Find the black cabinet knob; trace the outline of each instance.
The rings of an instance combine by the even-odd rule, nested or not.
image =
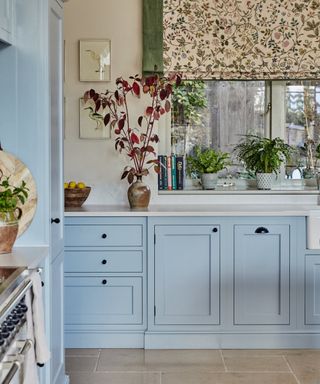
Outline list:
[[[60,219],[58,218],[54,218],[56,219],[51,218],[51,223],[54,223],[59,224],[60,223]]]
[[[269,233],[269,230],[267,228],[263,227],[258,227],[255,231],[256,234],[265,234]]]
[[[107,238],[107,234],[103,233],[101,237],[104,239]]]
[[[103,259],[102,262],[102,264],[105,264],[103,265],[107,264],[107,260]]]
[[[107,280],[105,278],[103,281],[102,279],[102,284],[105,285],[107,284]]]
[[[218,233],[218,228],[213,228],[212,232],[216,233],[217,231]]]

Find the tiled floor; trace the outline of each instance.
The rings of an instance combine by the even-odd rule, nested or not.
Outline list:
[[[66,349],[66,370],[70,377],[70,384],[320,384],[320,350],[152,350],[130,349]]]

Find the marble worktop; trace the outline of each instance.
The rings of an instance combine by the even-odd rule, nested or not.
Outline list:
[[[49,254],[49,248],[41,246],[37,247],[22,247],[18,246],[13,248],[12,253],[2,254],[0,256],[0,267],[26,267],[30,269],[37,268],[41,263]]]

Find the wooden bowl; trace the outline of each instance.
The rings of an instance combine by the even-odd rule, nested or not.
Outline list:
[[[65,188],[64,191],[64,197],[65,207],[81,207],[82,205],[86,200],[91,190],[91,187],[87,187],[83,188]]]

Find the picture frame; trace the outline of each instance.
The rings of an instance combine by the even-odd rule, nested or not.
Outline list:
[[[88,139],[105,140],[111,138],[111,132],[110,127],[106,127],[103,122],[104,114],[100,111],[97,116],[94,112],[95,108],[94,102],[90,101],[90,100],[85,103],[84,99],[80,97],[79,104],[79,112],[80,110],[79,119],[79,139]]]
[[[101,82],[111,81],[111,41],[108,39],[83,39],[79,41],[80,67],[80,81]]]

